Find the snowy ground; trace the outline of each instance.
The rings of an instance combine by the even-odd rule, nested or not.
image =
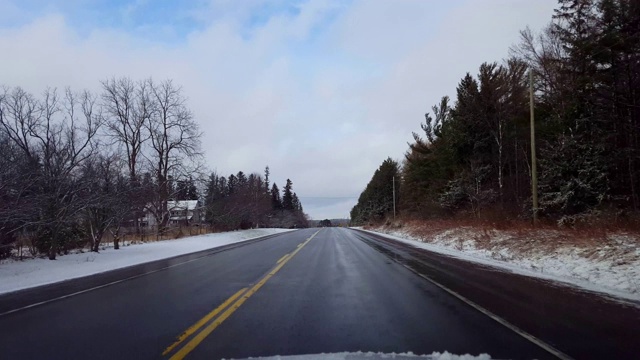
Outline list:
[[[189,253],[200,251],[259,237],[282,232],[291,231],[284,229],[253,229],[249,230],[202,235],[173,240],[169,240],[125,246],[118,250],[108,247],[99,253],[89,252],[71,254],[59,257],[54,261],[39,258],[20,261],[14,260],[3,260],[0,264],[0,294],[94,274]]]
[[[542,231],[526,235],[524,240],[522,234],[515,235],[507,230],[487,230],[468,227],[437,231],[425,236],[416,235],[420,231],[404,226],[396,229],[384,228],[374,228],[375,232],[381,232],[394,239],[427,250],[483,264],[501,268],[516,273],[567,283],[591,291],[607,294],[619,298],[640,302],[640,248],[638,240],[628,235],[608,235],[606,241],[579,245],[571,244],[548,246],[549,241],[539,240],[546,237],[562,236],[562,234],[551,234]]]

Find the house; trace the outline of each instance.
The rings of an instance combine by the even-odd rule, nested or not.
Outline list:
[[[198,200],[169,200],[167,203],[167,209],[169,217],[168,225],[173,226],[199,224],[204,218],[203,209]],[[155,208],[152,203],[145,207],[143,218],[140,219],[141,226],[157,226]]]
[[[178,225],[187,225],[197,223],[199,223],[202,218],[201,213],[202,209],[198,200],[176,200],[167,202],[167,208],[170,214],[169,224]]]

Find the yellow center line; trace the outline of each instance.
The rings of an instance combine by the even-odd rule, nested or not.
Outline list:
[[[278,264],[284,260],[289,254],[286,254],[278,260],[276,264]]]
[[[226,310],[217,318],[196,335],[183,347],[170,358],[170,360],[179,360],[183,359],[192,351],[210,334],[229,317],[248,299],[254,294],[291,259],[308,243],[321,231],[318,230],[287,257],[274,267],[275,268],[265,276],[230,307]]]
[[[243,288],[228,299],[218,307],[212,311],[190,327],[177,338],[176,342],[169,346],[165,350],[162,354],[164,356],[172,351],[176,347],[186,339],[198,330],[205,324],[223,310],[230,304],[243,294],[248,288]]]

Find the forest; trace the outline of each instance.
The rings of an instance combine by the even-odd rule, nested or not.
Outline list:
[[[209,223],[218,229],[223,230],[243,229],[257,227],[300,228],[308,227],[308,220],[303,210],[302,205],[297,195],[293,190],[293,182],[288,178],[284,187],[282,193],[276,183],[270,186],[270,170],[267,165],[264,172],[264,178],[254,173],[247,176],[241,171],[236,174],[232,174],[226,177],[212,173],[208,179],[204,201],[206,212],[205,218],[210,219]]]
[[[269,189],[268,167],[264,181],[260,175],[239,173],[226,178],[213,175],[207,181],[200,141],[202,134],[180,86],[169,80],[157,82],[152,79],[134,80],[124,77],[102,80],[100,93],[46,88],[39,97],[19,87],[0,87],[0,233],[0,258],[10,256],[15,249],[27,248],[31,256],[47,256],[50,260],[75,248],[87,248],[98,252],[103,239],[110,239],[117,250],[123,237],[152,233],[158,238],[167,238],[175,224],[175,210],[169,206],[179,200],[198,200],[198,208],[193,210],[203,214],[197,222],[183,215],[185,225],[220,231],[262,226],[304,227],[307,223],[299,199],[292,189],[292,182],[288,180],[281,199],[276,183]],[[154,227],[146,226],[143,219],[153,219]]]
[[[455,97],[444,96],[425,116],[402,161],[385,160],[374,175],[351,212],[352,222],[356,224],[378,222],[391,216],[393,205],[393,180],[396,185],[396,206],[403,217],[423,219],[442,218],[459,218],[497,221],[530,220],[533,214],[530,94],[534,105],[539,206],[537,215],[546,222],[569,226],[592,223],[633,224],[637,222],[640,201],[640,2],[631,0],[559,0],[550,23],[539,33],[527,28],[520,32],[520,40],[509,49],[509,57],[503,61],[482,63],[474,73],[466,73],[457,85]],[[530,93],[530,74],[534,91]]]

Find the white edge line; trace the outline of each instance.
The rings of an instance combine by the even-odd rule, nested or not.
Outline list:
[[[183,262],[158,269],[111,282],[76,292],[38,302],[4,312],[5,313],[0,313],[0,317],[35,307],[81,294],[99,289],[137,278],[151,274],[171,268],[190,263],[191,262],[201,260],[209,256],[204,254],[203,256]],[[239,244],[253,240],[259,239],[260,237],[248,239],[235,243],[229,245]],[[269,234],[261,237],[267,237],[273,235],[280,235],[278,234]],[[217,248],[212,248],[201,251],[213,250]],[[156,261],[164,260],[166,259],[159,259]],[[182,254],[186,256],[190,254]],[[178,255],[175,257],[182,256],[183,255]],[[136,264],[141,265],[146,263]]]
[[[516,263],[512,263],[489,257],[487,258],[467,253],[435,244],[404,238],[399,236],[386,233],[362,229],[352,229],[384,237],[390,240],[411,246],[417,249],[426,251],[492,268],[497,271],[501,271],[549,282],[555,285],[566,287],[586,293],[593,294],[624,305],[640,308],[640,297],[636,294],[586,281],[578,278],[549,273],[545,273],[533,270],[520,266]],[[422,247],[419,245],[427,245],[428,247]]]
[[[36,303],[10,310],[4,313],[0,313],[0,317],[10,314],[45,304],[59,300],[71,297],[88,292],[130,280],[151,274],[171,268],[175,267],[195,261],[203,259],[205,256],[183,262],[140,274],[111,282],[69,294],[49,299]]]
[[[521,329],[502,318],[485,309],[484,308],[445,286],[422,274],[405,264],[400,264],[404,267],[426,280],[459,299],[480,312],[516,333],[531,342],[562,360],[573,360],[573,358],[565,354],[559,350]]]

